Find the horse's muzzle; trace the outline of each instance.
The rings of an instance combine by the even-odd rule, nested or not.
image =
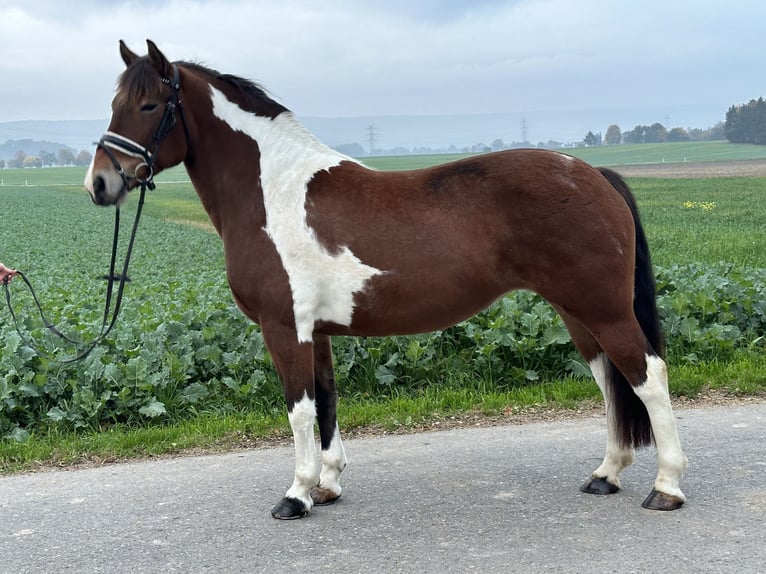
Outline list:
[[[120,175],[115,172],[107,171],[102,171],[94,172],[92,165],[85,177],[84,185],[89,194],[91,199],[94,204],[102,206],[118,205],[122,203],[127,196],[128,191],[126,183]]]

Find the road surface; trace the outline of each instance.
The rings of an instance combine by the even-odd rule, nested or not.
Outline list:
[[[675,574],[717,572],[766,572],[766,404],[754,404],[677,411],[682,440],[690,465],[682,484],[689,501],[681,510],[669,513],[647,511],[639,505],[652,486],[655,470],[655,449],[640,450],[637,463],[623,473],[623,491],[603,498],[578,492],[579,485],[600,462],[605,440],[604,417],[349,440],[346,444],[351,462],[343,476],[344,494],[336,505],[314,509],[306,520],[275,522],[268,512],[292,481],[293,448],[258,449],[240,453],[128,463],[73,471],[42,472],[0,478],[0,573],[82,572],[129,573],[259,572],[416,573],[472,572],[565,573],[572,572],[671,572]]]

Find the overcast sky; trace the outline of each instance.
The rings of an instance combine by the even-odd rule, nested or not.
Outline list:
[[[136,53],[145,54],[145,38],[153,39],[170,60],[190,60],[261,82],[277,99],[301,116],[364,116],[406,114],[451,114],[548,110],[581,110],[646,106],[676,108],[688,105],[709,114],[711,125],[723,117],[728,106],[766,94],[766,60],[764,48],[766,0],[465,0],[212,0],[149,0],[120,1],[0,0],[0,122],[25,119],[107,119],[116,78],[123,68],[117,41],[123,38]]]

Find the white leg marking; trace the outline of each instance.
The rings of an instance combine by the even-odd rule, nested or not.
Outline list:
[[[314,441],[314,422],[316,414],[315,401],[304,395],[303,399],[294,405],[292,411],[287,414],[293,433],[296,457],[295,464],[295,476],[293,484],[286,493],[286,497],[298,499],[305,505],[306,509],[310,509],[313,503],[309,494],[311,489],[318,484],[320,471]]]
[[[685,501],[685,497],[679,487],[680,478],[687,466],[688,461],[682,450],[670,401],[667,382],[667,368],[665,362],[658,357],[647,355],[647,378],[645,383],[633,389],[646,406],[650,419],[657,449],[658,473],[655,483],[655,490],[677,497]]]
[[[625,468],[633,463],[635,456],[633,448],[626,448],[620,444],[616,415],[610,393],[608,360],[604,353],[600,353],[589,365],[595,380],[603,395],[606,407],[607,431],[606,453],[602,463],[593,473],[593,477],[606,478],[608,482],[620,488],[621,484],[618,475]]]
[[[214,114],[233,129],[242,132],[257,142],[260,152],[261,183],[267,222],[265,230],[273,242],[288,275],[292,292],[295,319],[299,342],[311,342],[315,321],[322,320],[350,326],[354,309],[353,295],[364,288],[366,281],[382,271],[364,264],[346,247],[341,248],[339,253],[331,254],[319,242],[314,231],[307,223],[306,198],[309,183],[316,173],[329,170],[345,161],[355,161],[324,145],[301,125],[290,112],[285,112],[272,119],[247,112],[226,98],[222,92],[210,86]]]
[[[328,449],[322,451],[321,457],[322,461],[322,465],[320,477],[320,487],[340,496],[342,490],[339,481],[339,476],[346,466],[348,461],[341,437],[336,423],[335,431]]]

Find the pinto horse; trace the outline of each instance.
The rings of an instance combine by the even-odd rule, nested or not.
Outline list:
[[[336,421],[336,394],[330,336],[381,336],[416,333],[446,328],[471,316],[511,290],[530,289],[546,299],[560,314],[577,348],[586,359],[605,398],[608,433],[604,460],[580,490],[605,495],[620,490],[619,473],[634,461],[634,449],[655,441],[659,473],[643,507],[673,511],[686,501],[678,482],[686,467],[669,398],[649,251],[632,194],[618,174],[553,151],[521,150],[490,153],[416,171],[378,172],[325,146],[297,122],[294,115],[253,82],[187,62],[171,63],[150,40],[147,56],[139,57],[120,41],[120,53],[127,67],[119,79],[108,130],[100,140],[84,184],[96,205],[119,205],[133,187],[152,184],[152,175],[183,161],[196,191],[223,243],[227,276],[235,302],[247,317],[259,324],[283,386],[296,453],[294,481],[271,513],[277,519],[304,517],[314,505],[333,503],[342,494],[338,478],[348,462]],[[318,422],[322,455],[317,457],[314,440],[315,418]]]

